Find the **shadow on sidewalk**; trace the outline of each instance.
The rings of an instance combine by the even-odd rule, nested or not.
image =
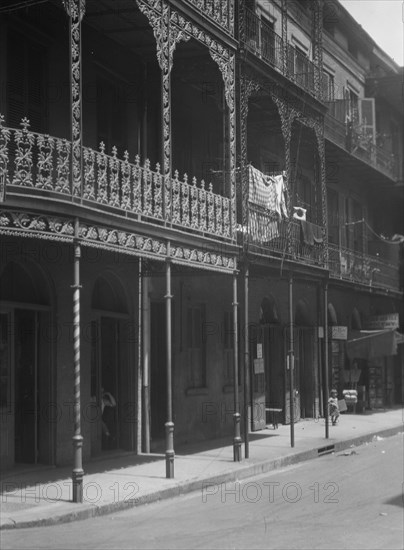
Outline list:
[[[10,470],[3,471],[0,476],[0,494],[15,491],[16,487],[31,487],[39,484],[59,482],[71,478],[73,466],[53,467],[41,465],[21,464]],[[138,455],[124,451],[111,451],[104,453],[98,457],[93,458],[83,464],[84,475],[103,473],[108,471],[121,469],[162,460],[164,456],[160,454]]]

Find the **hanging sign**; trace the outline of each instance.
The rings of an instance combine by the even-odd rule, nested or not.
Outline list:
[[[330,335],[333,340],[347,340],[347,327],[345,326],[332,326],[330,331]]]
[[[260,359],[263,357],[262,348],[262,343],[258,343],[257,346],[257,358]]]
[[[253,360],[254,370],[254,374],[260,374],[265,372],[264,369],[264,361],[262,358],[258,358]]]
[[[399,328],[399,313],[390,313],[392,314],[377,315],[369,317],[367,324],[367,330],[384,330],[395,329]]]
[[[328,334],[330,339],[337,340],[347,340],[348,330],[346,326],[333,326],[328,328]],[[322,326],[318,326],[318,338],[322,339],[323,337],[324,339],[324,327]]]

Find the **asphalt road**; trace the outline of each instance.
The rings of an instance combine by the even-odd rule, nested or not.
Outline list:
[[[206,548],[229,549],[263,548],[268,549],[404,549],[404,543],[404,469],[403,434],[340,453],[325,456],[265,475],[236,483],[206,487],[200,492],[98,518],[55,526],[1,532],[1,549],[127,549],[131,548],[180,549]]]

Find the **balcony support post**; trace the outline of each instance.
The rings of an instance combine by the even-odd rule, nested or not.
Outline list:
[[[80,281],[80,270],[81,248],[78,238],[79,232],[79,223],[76,219],[75,226],[74,259],[74,272],[73,297],[73,338],[74,360],[74,434],[73,438],[74,456],[74,467],[72,473],[72,500],[76,503],[83,503],[83,481],[84,473],[82,465],[82,457],[83,437],[81,433],[81,379],[80,352],[81,348],[80,329],[80,292],[81,288]]]
[[[172,344],[171,340],[172,336],[172,320],[171,305],[173,297],[171,293],[171,268],[170,247],[170,243],[168,243],[167,252],[168,254],[166,264],[166,293],[165,297],[166,303],[166,364],[167,386],[167,420],[165,424],[166,444],[165,458],[166,464],[166,478],[174,478],[174,427],[172,411]]]
[[[324,307],[323,309],[324,323],[324,336],[323,340],[324,344],[324,352],[323,357],[324,359],[323,376],[324,385],[323,390],[323,412],[325,419],[325,438],[328,439],[329,437],[329,419],[328,410],[329,388],[329,378],[328,355],[328,283],[326,280],[324,283],[324,299],[323,303]]]
[[[320,100],[322,99],[323,73],[323,49],[322,45],[323,25],[323,0],[315,0],[312,4],[312,22],[313,26],[312,30],[313,44],[313,59],[315,72],[314,77],[315,95]]]
[[[286,77],[288,74],[288,40],[287,31],[288,25],[287,0],[281,0],[281,13],[282,35],[282,47],[283,69],[283,73]]]
[[[241,462],[241,456],[241,420],[239,400],[239,376],[238,353],[238,311],[237,288],[237,280],[238,272],[235,270],[233,274],[233,322],[234,346],[233,350],[234,372],[234,412],[233,416],[234,422],[233,455],[234,462]]]
[[[83,173],[82,133],[82,40],[81,23],[85,13],[86,4],[86,0],[63,0],[64,6],[69,18],[70,58],[70,74],[71,130],[72,152],[71,158],[72,190],[71,188],[72,196],[82,199]]]

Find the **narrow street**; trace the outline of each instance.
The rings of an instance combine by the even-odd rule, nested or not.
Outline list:
[[[343,452],[325,456],[268,474],[236,483],[205,487],[201,492],[129,510],[121,513],[84,521],[50,527],[4,531],[1,535],[1,549],[97,549],[150,548],[157,549],[192,548],[233,549],[238,548],[293,549],[301,548],[324,549],[402,549],[404,544],[403,491],[403,435],[399,435],[385,439],[377,439],[372,443]]]

